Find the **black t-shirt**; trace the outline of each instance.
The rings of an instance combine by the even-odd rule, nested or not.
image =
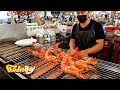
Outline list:
[[[94,26],[95,36],[94,35],[95,40],[100,39],[104,39],[105,35],[104,37],[104,31],[102,25],[100,23],[93,20],[91,20],[89,24],[84,28],[81,27],[79,23],[79,28],[80,32],[82,29],[83,31],[86,30],[91,30],[91,28],[93,24],[93,22],[96,22]],[[75,39],[75,34],[74,34],[76,30],[77,24],[76,24],[73,26],[71,38],[74,39]]]
[[[89,24],[84,28],[81,27],[79,23],[79,30],[82,31],[87,30],[91,30],[91,28],[93,24],[93,22],[97,22],[94,24],[94,30],[95,34],[94,38],[95,40],[100,39],[104,39],[105,38],[104,33],[104,31],[102,25],[100,23],[93,20],[91,20]],[[72,32],[71,39],[75,39],[75,33],[77,25],[76,23],[73,27]],[[89,54],[89,56],[96,57],[97,59],[97,54]]]

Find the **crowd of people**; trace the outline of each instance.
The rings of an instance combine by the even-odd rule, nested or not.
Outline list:
[[[78,22],[77,16],[75,15],[73,16],[69,14],[70,15],[65,15],[62,13],[58,14],[60,15],[52,16],[45,16],[45,15],[42,17],[40,17],[41,23],[41,24],[45,24],[47,20],[49,23],[49,21],[55,23],[53,22],[57,22],[56,21],[62,24],[65,22],[67,23],[71,23],[69,22],[73,23],[76,22],[74,23]],[[35,21],[35,17],[34,13],[30,13],[26,15],[23,15],[17,14],[15,18],[14,19],[15,23],[34,23]],[[103,14],[102,13],[101,18],[97,16],[96,15],[96,19],[95,17],[94,20],[99,22],[103,25],[103,29],[105,26],[111,25],[114,25],[115,23],[116,22],[112,22],[112,21],[108,14]],[[89,18],[94,19],[92,17]]]
[[[31,23],[32,18],[32,14],[30,13],[31,14],[23,15],[19,14],[15,16],[17,17],[14,18],[15,23],[25,23],[23,22]]]

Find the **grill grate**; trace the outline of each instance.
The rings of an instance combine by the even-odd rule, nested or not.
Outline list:
[[[118,64],[113,63],[101,60],[98,60],[99,63],[98,64],[96,68],[97,68],[97,72],[100,77],[98,78],[103,79],[120,79],[120,65]]]
[[[0,46],[1,47],[0,52],[0,58],[4,59],[3,60],[3,63],[6,64],[12,61],[15,63],[18,63],[19,61],[23,61],[29,57],[30,59],[31,56],[26,53],[28,52],[26,52],[24,47],[22,47],[16,46],[13,42],[9,43],[11,42],[4,42],[6,43],[2,43]],[[33,47],[30,48],[33,49]]]
[[[89,79],[120,79],[120,65],[118,64],[116,64],[109,62],[101,60],[98,60],[98,65],[96,66],[97,70],[97,72],[92,72],[92,71],[86,74],[87,75],[91,78]],[[68,74],[62,72],[58,72],[60,68],[60,65],[57,65],[53,67],[49,70],[48,70],[38,77],[37,79],[77,79],[77,78]],[[44,63],[39,66],[35,71],[35,72],[39,70],[43,71],[42,70],[41,68],[45,67],[49,64],[51,63],[48,62],[46,63]],[[32,64],[32,65],[41,61],[43,60],[39,60],[35,62],[35,57]],[[25,60],[24,63],[25,61],[28,62],[24,64],[26,65],[30,65],[28,63],[29,60]],[[31,60],[33,59],[29,59]]]
[[[30,55],[26,52],[24,47],[19,47],[13,44],[15,43],[11,42],[13,43],[8,42],[6,43],[2,43],[0,46],[1,50],[0,48],[0,59],[1,57],[0,61],[6,64],[7,63],[12,62],[10,61],[14,62],[15,65],[20,65],[22,67],[26,66],[24,65],[31,66],[36,66],[36,68],[34,72],[30,75],[26,75],[23,73],[22,75],[28,78],[31,78],[31,75],[35,73],[38,73],[37,76],[34,76],[38,79],[77,79],[77,78],[68,74],[64,73],[60,70],[60,65],[55,65],[50,62],[48,62],[44,60],[34,57]],[[96,67],[97,71],[95,72],[89,71],[91,72],[86,73],[90,78],[90,79],[94,78],[92,79],[120,79],[120,65],[118,64],[114,64],[116,63],[109,62],[102,60],[97,59],[98,61],[98,65]],[[31,47],[29,48],[33,49],[33,47]],[[17,75],[19,75],[18,73]]]
[[[63,75],[62,76],[63,72],[58,70],[60,70],[60,65],[59,64],[57,65],[52,65],[52,67],[48,68],[46,67],[48,67],[53,63],[49,62],[48,62],[44,60],[39,59],[35,57],[30,56],[32,57],[30,58],[29,56],[27,57],[27,54],[25,54],[23,58],[25,59],[23,61],[20,57],[20,59],[17,59],[13,61],[15,64],[16,65],[20,65],[18,66],[24,67],[25,65],[30,66],[36,66],[36,68],[33,74],[37,72],[39,72],[39,75],[37,76],[38,78],[36,79],[52,79],[61,78]],[[28,78],[32,78],[30,76],[32,75],[27,75]],[[28,58],[26,58],[24,57],[26,57]]]
[[[67,74],[60,79],[77,79],[77,78],[68,74]]]
[[[42,74],[41,79],[57,79],[57,77],[58,77],[63,73],[60,68],[60,65],[55,66],[52,70],[51,70],[47,72],[43,75]]]

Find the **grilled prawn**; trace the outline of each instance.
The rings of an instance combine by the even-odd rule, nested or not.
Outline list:
[[[41,49],[36,46],[35,42],[33,42],[32,45],[37,52],[43,54],[44,55],[46,51],[46,49],[45,51],[42,47]]]
[[[45,53],[44,58],[46,61],[50,61],[54,63],[57,63],[57,58],[51,54],[51,50],[53,49],[52,45],[51,47],[49,47],[47,51]]]
[[[43,55],[39,53],[28,48],[26,48],[26,50],[29,54],[39,58],[42,58],[43,56]]]
[[[60,42],[56,43],[54,46],[53,44],[54,53],[57,58],[59,61],[62,60],[62,59],[65,55],[66,53],[63,51],[59,50],[58,46],[62,43]]]
[[[64,58],[62,59],[61,64],[61,68],[63,72],[70,74],[79,78],[88,79],[88,77],[86,75],[82,74],[83,69],[80,69],[74,66],[74,63],[71,61],[69,61],[68,57],[69,59],[69,54],[66,54]]]

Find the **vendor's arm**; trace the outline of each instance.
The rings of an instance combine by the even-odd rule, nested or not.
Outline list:
[[[98,43],[91,48],[86,49],[86,52],[89,54],[93,54],[98,52],[103,49],[104,43],[104,39],[99,39],[95,41],[97,42],[95,43]]]
[[[98,52],[103,49],[104,45],[104,40],[105,36],[104,35],[104,31],[102,25],[100,23],[96,22],[96,24],[94,28],[95,33],[96,45],[95,45],[92,47],[85,50],[89,53],[87,54],[93,54]]]
[[[69,44],[70,50],[74,49],[75,47],[75,35],[74,35],[76,28],[76,23],[73,27],[71,37]]]
[[[69,45],[70,49],[74,49],[75,47],[75,39],[71,39]]]

